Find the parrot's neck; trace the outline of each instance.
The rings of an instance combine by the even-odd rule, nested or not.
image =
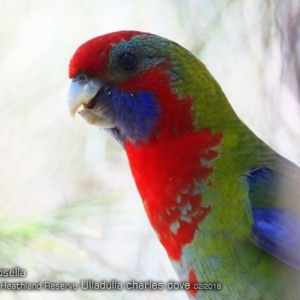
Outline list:
[[[172,139],[167,141],[159,140],[149,143],[141,143],[137,146],[129,142],[124,145],[129,159],[131,169],[139,191],[150,222],[172,261],[182,263],[183,250],[185,246],[193,241],[196,231],[201,227],[201,223],[207,218],[211,211],[211,206],[207,204],[202,203],[202,194],[204,190],[210,183],[209,177],[213,171],[213,161],[218,155],[219,146],[223,137],[219,134],[212,134],[210,130],[206,129],[199,132],[190,134],[182,138]],[[189,269],[185,281],[197,281],[197,277],[192,269]]]

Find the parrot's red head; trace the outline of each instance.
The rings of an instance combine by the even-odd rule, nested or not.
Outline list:
[[[83,108],[79,113],[88,123],[108,129],[120,142],[130,141],[136,143],[153,139],[184,135],[189,131],[194,131],[193,118],[191,112],[192,100],[181,94],[177,87],[185,75],[181,72],[180,59],[181,54],[191,56],[188,51],[175,43],[155,35],[134,31],[120,31],[93,38],[79,47],[70,61],[69,76],[72,80],[68,98],[70,111],[73,116],[82,104]]]

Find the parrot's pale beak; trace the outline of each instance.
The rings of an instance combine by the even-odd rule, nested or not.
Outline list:
[[[84,104],[88,104],[95,96],[101,88],[103,84],[99,81],[95,80],[90,80],[84,84],[79,82],[74,79],[72,79],[70,87],[68,93],[68,105],[69,111],[72,117],[74,117],[80,106]]]
[[[87,123],[98,126],[106,128],[111,128],[115,127],[115,123],[112,116],[113,115],[108,106],[106,101],[102,101],[106,94],[101,92],[104,87],[104,84],[98,80],[94,79],[91,79],[83,83],[73,78],[68,92],[68,105],[69,111],[72,117],[74,117],[77,111],[86,121]],[[81,106],[83,106],[83,110],[78,111]]]

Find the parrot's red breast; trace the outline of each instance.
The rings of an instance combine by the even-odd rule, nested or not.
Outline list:
[[[201,201],[201,193],[195,193],[195,181],[208,181],[209,176],[213,170],[208,164],[201,163],[201,161],[209,162],[218,156],[218,152],[217,147],[222,139],[222,135],[214,135],[208,130],[203,130],[185,137],[174,138],[168,141],[155,141],[150,145],[147,143],[136,147],[130,143],[126,143],[125,147],[130,163],[131,169],[142,198],[147,213],[150,221],[153,227],[156,231],[161,242],[167,251],[171,259],[178,261],[181,260],[182,248],[193,240],[195,232],[202,225],[200,225],[211,209],[211,205],[203,205]],[[149,182],[153,182],[153,178],[156,178],[155,183],[149,186]],[[159,164],[154,164],[153,161],[159,161]]]

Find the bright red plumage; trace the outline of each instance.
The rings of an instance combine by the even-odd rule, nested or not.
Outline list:
[[[181,259],[182,247],[191,242],[198,227],[210,211],[210,206],[203,206],[201,202],[202,198],[200,194],[194,194],[195,186],[195,181],[206,181],[213,170],[212,168],[201,164],[200,160],[212,161],[217,155],[217,151],[211,148],[218,146],[221,141],[221,135],[214,135],[208,130],[202,130],[202,131],[183,138],[182,136],[168,140],[161,140],[150,143],[144,143],[136,147],[130,143],[126,143],[125,147],[129,160],[132,172],[143,201],[144,205],[150,221],[167,251],[171,259],[177,261]],[[178,220],[179,229],[175,232],[171,232],[170,227]],[[183,211],[186,211],[185,216],[187,221],[180,219]],[[179,201],[178,195],[182,194]],[[198,161],[197,165],[194,161]],[[160,162],[159,164],[153,162]]]
[[[88,71],[91,76],[99,77],[99,73],[103,75],[108,62],[108,56],[110,51],[114,45],[122,41],[122,40],[126,41],[135,35],[139,33],[138,31],[119,31],[113,33],[107,34],[100,36],[94,38],[81,45],[76,51],[71,60],[69,66],[69,78],[73,78],[79,73]]]

